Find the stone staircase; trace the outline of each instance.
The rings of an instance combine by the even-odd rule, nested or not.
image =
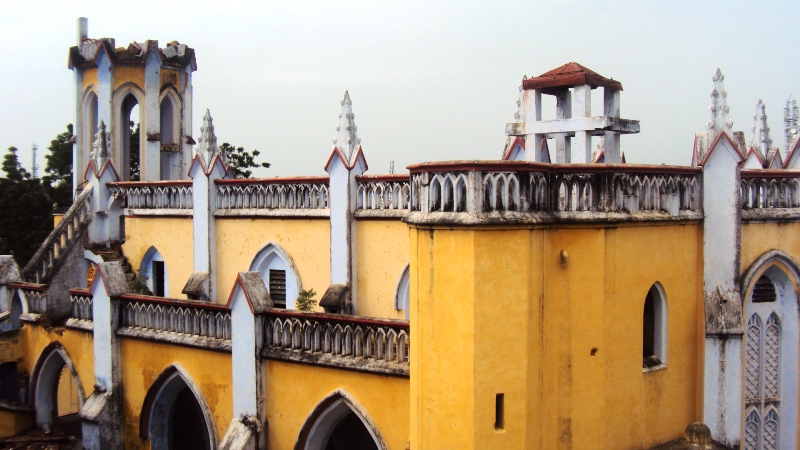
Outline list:
[[[130,289],[136,281],[136,275],[127,259],[124,255],[122,250],[121,245],[118,241],[110,241],[108,247],[96,246],[87,246],[85,247],[96,255],[103,259],[104,262],[110,262],[119,261]]]

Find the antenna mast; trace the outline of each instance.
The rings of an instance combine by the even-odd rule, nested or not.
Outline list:
[[[38,178],[38,170],[37,159],[38,147],[34,142],[32,146],[32,166],[31,164],[32,172],[32,178],[34,179]]]

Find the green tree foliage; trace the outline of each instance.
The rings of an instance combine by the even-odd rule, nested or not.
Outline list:
[[[313,288],[309,290],[301,290],[298,297],[296,301],[296,309],[302,311],[312,311],[317,304],[317,300],[314,298],[316,294],[315,290]]]
[[[43,179],[43,184],[50,189],[50,198],[61,207],[66,207],[72,204],[73,193],[72,188],[73,179],[72,172],[72,149],[73,145],[71,141],[73,134],[73,125],[68,123],[66,131],[59,134],[51,142],[48,148],[50,153],[45,156],[46,160],[46,166],[45,170],[47,174]]]
[[[140,181],[140,125],[130,120],[130,139],[129,143],[130,155],[130,181]]]
[[[271,164],[267,162],[259,163],[255,163],[255,157],[261,155],[259,151],[255,149],[251,152],[246,151],[243,147],[236,147],[226,142],[220,146],[220,150],[226,153],[229,161],[230,167],[236,178],[249,178],[252,174],[252,170],[249,169],[260,167],[269,168]]]
[[[5,177],[0,179],[0,246],[0,254],[13,254],[20,265],[27,263],[53,228],[53,219],[51,214],[52,200],[49,194],[51,190],[49,184],[43,184],[42,179],[33,179],[30,174],[20,165],[17,155],[17,148],[11,146],[3,160],[2,167]]]

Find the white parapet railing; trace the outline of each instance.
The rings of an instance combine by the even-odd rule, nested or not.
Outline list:
[[[93,320],[93,297],[87,290],[79,289],[70,289],[70,299],[72,308],[71,311],[70,318],[83,321],[92,322]]]
[[[362,210],[409,210],[411,205],[411,188],[409,174],[392,174],[390,175],[372,175],[368,176],[364,175],[356,177],[358,185],[357,198],[357,209]]]
[[[88,185],[80,194],[31,259],[22,270],[22,279],[32,283],[47,283],[54,272],[71,246],[81,239],[84,225],[90,220],[90,201],[92,193],[92,186]]]
[[[411,211],[426,214],[435,213],[466,213],[486,216],[484,222],[496,219],[492,214],[513,213],[501,220],[525,220],[525,216],[536,215],[536,221],[559,220],[589,220],[596,219],[625,220],[627,215],[639,213],[652,213],[645,216],[639,215],[636,219],[702,219],[701,194],[701,169],[694,167],[660,166],[620,164],[550,164],[506,161],[500,162],[458,161],[456,162],[428,163],[411,166]]]
[[[193,182],[189,180],[166,180],[160,181],[113,182],[107,184],[111,196],[124,199],[123,207],[135,210],[193,210]]]
[[[117,333],[124,336],[163,341],[183,345],[189,345],[197,347],[230,351],[231,347],[231,312],[225,306],[220,304],[180,300],[130,294],[124,294],[121,298],[121,328]]]
[[[332,314],[307,313],[274,309],[265,312],[264,347],[262,354],[265,358],[336,367],[369,372],[405,376],[409,375],[409,322],[386,319],[378,319]]]
[[[216,180],[216,207],[218,211],[249,210],[327,210],[329,206],[329,177],[277,177],[275,178],[243,179],[224,179]]]

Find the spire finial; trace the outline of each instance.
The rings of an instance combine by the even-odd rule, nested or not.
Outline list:
[[[517,110],[514,115],[515,122],[525,122],[524,90],[522,83],[519,87],[519,97],[517,101]],[[523,81],[528,77],[524,76]]]
[[[800,134],[799,118],[797,102],[791,94],[790,95],[786,102],[786,106],[784,110],[785,142],[785,148],[788,153],[789,149]]]
[[[91,157],[97,170],[101,170],[108,158],[108,138],[104,121],[101,120],[98,126],[98,130],[95,136]]]
[[[221,153],[217,143],[217,138],[214,131],[213,120],[208,109],[207,109],[203,119],[203,124],[201,128],[201,135],[200,140],[194,154],[200,155],[203,159],[206,165],[210,164],[213,158],[216,154]],[[228,164],[227,157],[223,152],[222,157],[223,163]]]
[[[768,154],[772,144],[772,140],[770,137],[770,130],[767,124],[767,116],[765,113],[765,105],[760,99],[756,105],[756,112],[753,117],[754,119],[754,125],[751,129],[752,135],[749,145],[761,151],[763,157]]]
[[[356,150],[359,148],[361,141],[357,134],[357,128],[354,121],[354,115],[352,109],[352,102],[346,89],[343,99],[340,103],[342,107],[339,117],[339,124],[336,129],[337,133],[333,141],[334,146],[336,147],[346,155],[348,162],[352,162],[352,157]]]
[[[724,131],[731,133],[733,123],[729,117],[729,107],[727,103],[727,93],[724,88],[724,76],[718,67],[712,79],[714,83],[714,89],[710,92],[712,103],[709,108],[710,114],[710,119],[707,124],[708,141],[712,142],[720,132]]]

